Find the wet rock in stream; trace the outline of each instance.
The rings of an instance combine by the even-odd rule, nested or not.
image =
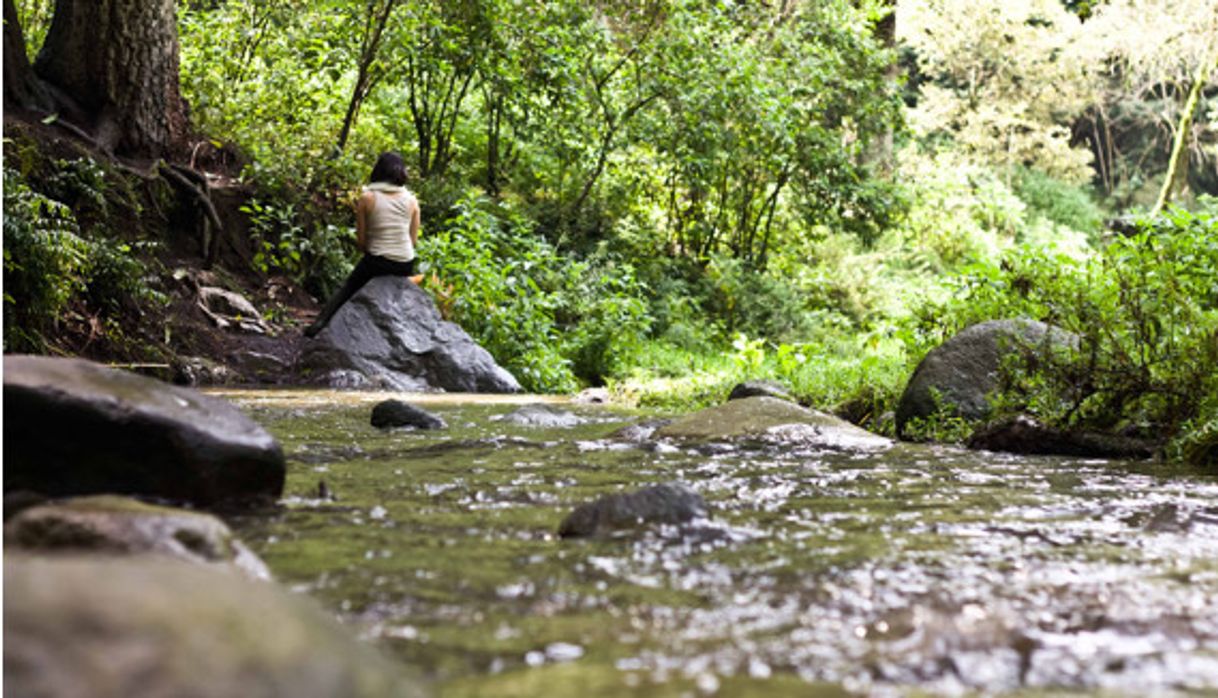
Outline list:
[[[233,696],[290,696],[294,698],[402,698],[427,695],[420,683],[361,643],[307,599],[266,583],[256,582],[205,566],[148,556],[132,558],[78,557],[40,558],[6,554],[4,564],[4,678],[6,695],[52,698],[148,698],[166,696],[178,698],[229,698]]]
[[[546,428],[559,428],[572,427],[584,423],[584,420],[571,412],[540,404],[534,404],[524,406],[501,417],[502,422],[513,425]]]
[[[99,495],[57,501],[29,508],[14,516],[4,527],[6,548],[50,552],[70,551],[127,554],[152,553],[193,562],[229,566],[255,579],[271,579],[270,571],[260,559],[235,537],[223,522],[209,514],[146,504],[129,498],[107,495]]]
[[[928,418],[942,410],[969,421],[984,420],[990,413],[990,404],[986,396],[998,387],[1000,366],[1006,357],[1021,354],[1030,358],[1077,345],[1077,336],[1047,324],[1026,319],[1007,319],[988,321],[970,326],[929,352],[914,371],[900,399],[895,415],[897,434],[904,437],[907,424],[914,420]]]
[[[427,411],[399,400],[389,399],[375,405],[371,414],[371,425],[378,428],[411,427],[427,430],[434,429],[445,429],[447,425],[444,420]]]
[[[873,434],[836,417],[772,397],[760,396],[738,399],[679,418],[655,431],[654,438],[701,442],[716,442],[749,440],[766,442],[775,445],[785,444],[848,451],[866,451],[887,448],[893,444],[890,440]]]
[[[609,434],[607,438],[637,443],[649,440],[657,430],[671,423],[672,419],[657,418],[645,420],[622,427]]]
[[[205,506],[223,503],[274,500],[282,492],[285,475],[284,457],[279,443],[264,429],[227,402],[188,389],[83,360],[27,356],[4,357],[4,491],[29,490],[53,496],[105,493],[142,495]]]
[[[967,442],[968,448],[1031,455],[1057,455],[1099,458],[1144,459],[1152,457],[1157,449],[1157,444],[1144,440],[1096,432],[1060,430],[1048,426],[1031,417],[1024,415],[1017,415],[985,425],[972,434]]]
[[[728,401],[752,397],[765,396],[788,401],[794,401],[786,387],[774,381],[764,380],[751,380],[735,385],[728,395]]]
[[[565,538],[597,536],[611,534],[617,531],[654,524],[681,524],[706,516],[707,508],[702,496],[678,482],[648,487],[632,493],[608,495],[578,507],[564,519],[558,530],[559,535]]]

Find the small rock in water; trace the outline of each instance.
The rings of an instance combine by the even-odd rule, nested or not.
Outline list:
[[[733,388],[728,397],[728,401],[753,397],[765,396],[790,401],[794,400],[785,386],[774,381],[764,380],[753,380],[738,384]]]
[[[645,488],[633,493],[608,495],[590,503],[579,506],[561,523],[558,532],[561,537],[581,537],[601,535],[618,530],[650,524],[680,524],[706,515],[706,506],[702,497],[687,486],[679,483],[669,483]]]
[[[569,643],[561,642],[550,643],[546,648],[545,653],[546,658],[553,662],[564,662],[577,660],[584,655],[584,650],[581,646]]]
[[[337,497],[328,486],[324,479],[318,480],[317,495],[317,499],[325,501],[336,501]]]
[[[442,429],[448,427],[444,420],[422,409],[399,400],[391,399],[377,404],[372,410],[371,421],[372,426],[379,428],[406,427],[415,427],[421,429]]]
[[[671,423],[672,419],[659,418],[646,420],[625,426],[609,434],[607,438],[639,443],[646,441],[659,429]]]
[[[571,412],[555,409],[545,405],[535,404],[537,405],[526,405],[502,417],[502,421],[514,425],[552,428],[557,427],[571,427],[581,424],[583,420]]]

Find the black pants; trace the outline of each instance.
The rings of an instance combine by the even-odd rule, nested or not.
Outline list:
[[[312,325],[304,332],[308,336],[314,336],[324,328],[341,306],[363,287],[371,279],[378,276],[411,276],[414,272],[414,261],[406,262],[395,261],[379,256],[366,254],[355,267],[342,286],[327,302]]]

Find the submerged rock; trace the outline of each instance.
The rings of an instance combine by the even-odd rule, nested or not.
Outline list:
[[[559,428],[577,426],[585,421],[569,411],[561,410],[543,404],[532,404],[523,406],[514,411],[503,416],[500,421],[513,425],[548,428]]]
[[[885,438],[875,435],[836,417],[776,398],[763,396],[738,399],[688,415],[656,430],[653,437],[697,441],[761,440],[776,443],[791,443],[844,450],[870,450],[889,447],[892,442]]]
[[[899,401],[895,416],[897,434],[904,437],[906,426],[911,420],[929,418],[943,408],[952,415],[971,421],[983,420],[991,413],[987,395],[998,387],[1000,366],[1004,357],[1016,352],[1025,352],[1033,355],[1075,345],[1078,339],[1072,334],[1043,323],[1025,319],[1010,319],[984,322],[968,327],[927,354],[914,371]]]
[[[381,402],[374,406],[371,416],[371,425],[378,428],[413,427],[426,430],[435,429],[443,429],[448,426],[443,419],[427,411],[399,400],[391,399]]]
[[[1057,455],[1095,458],[1144,459],[1152,457],[1157,450],[1158,444],[1144,440],[1097,432],[1061,430],[1049,427],[1026,415],[1018,415],[983,426],[967,440],[967,446],[973,449],[1005,452],[1028,455]]]
[[[6,695],[52,698],[154,698],[229,698],[233,696],[291,696],[295,698],[395,698],[426,695],[417,682],[356,640],[308,600],[269,584],[256,582],[208,567],[152,557],[121,559],[94,556],[40,558],[6,554],[4,564],[4,676]]]
[[[672,423],[673,419],[659,418],[642,421],[622,427],[609,434],[607,438],[638,443],[649,440],[658,429]]]
[[[9,355],[4,360],[4,491],[24,489],[54,496],[106,493],[142,495],[201,505],[275,499],[281,494],[286,471],[281,447],[272,436],[230,404],[189,389],[81,360]]]
[[[794,401],[786,387],[774,381],[764,380],[753,380],[737,384],[731,391],[728,397],[728,401],[752,397],[765,396],[788,401]]]
[[[329,324],[314,340],[305,342],[299,363],[300,370],[315,382],[338,388],[379,388],[407,391],[441,390],[457,392],[520,393],[521,386],[510,373],[498,365],[487,351],[477,344],[456,324],[444,321],[429,295],[406,278],[384,276],[373,279],[338,310]]]
[[[4,527],[6,547],[42,551],[72,551],[128,554],[137,553],[155,553],[199,563],[229,565],[254,578],[271,579],[269,569],[257,556],[239,541],[222,521],[209,514],[146,504],[129,498],[105,495],[58,501],[28,508],[12,518]]]
[[[702,497],[687,486],[677,483],[672,483],[648,487],[632,493],[608,495],[578,507],[564,519],[558,530],[560,537],[582,537],[606,535],[620,530],[639,527],[651,524],[681,524],[706,515],[707,509]]]

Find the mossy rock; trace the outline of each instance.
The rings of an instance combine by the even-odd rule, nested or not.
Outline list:
[[[276,585],[252,581],[208,567],[152,557],[117,558],[93,556],[44,558],[7,554],[4,565],[4,654],[6,695],[52,698],[151,698],[159,695],[180,698],[229,698],[233,696],[291,696],[295,698],[402,698],[427,695],[419,683],[352,636],[306,598],[288,593]]]
[[[872,450],[891,446],[890,440],[873,434],[832,415],[802,407],[794,403],[771,397],[759,396],[733,400],[680,418],[654,431],[655,438],[703,442],[761,440],[783,444],[824,447],[839,450]]]
[[[57,501],[25,509],[5,524],[5,542],[8,549],[17,548],[31,551],[58,552],[68,551],[125,554],[152,553],[200,563],[230,566],[254,578],[269,579],[270,573],[266,565],[234,536],[228,526],[212,515],[187,510],[151,505],[129,498],[109,495],[101,495]]]

